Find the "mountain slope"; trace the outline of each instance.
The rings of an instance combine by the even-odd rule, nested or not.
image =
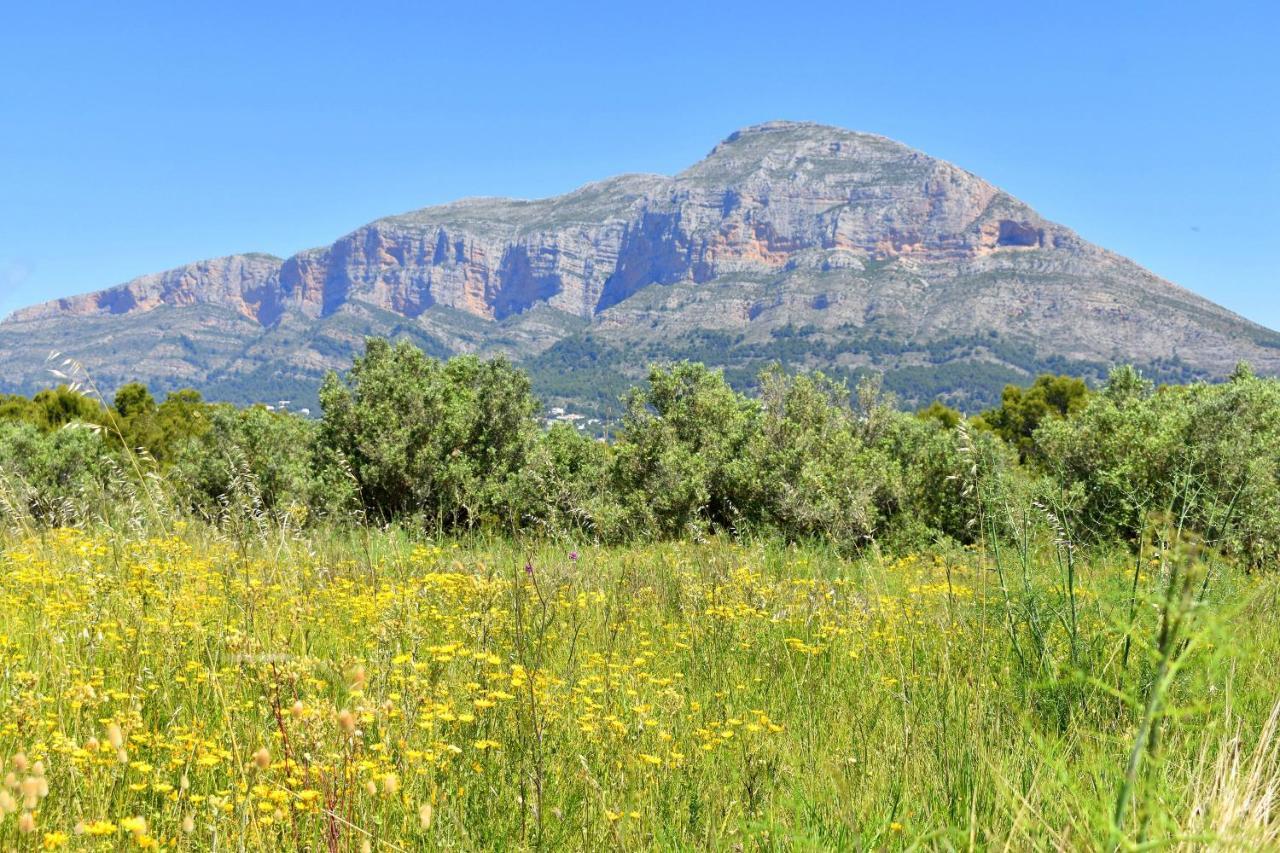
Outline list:
[[[1270,373],[1280,372],[1280,336],[1088,243],[987,182],[957,167],[881,137],[811,124],[776,122],[733,133],[702,161],[674,177],[628,174],[543,200],[471,199],[378,220],[326,246],[285,259],[252,254],[202,262],[106,290],[17,312],[0,325],[0,385],[22,391],[47,383],[42,359],[50,348],[76,355],[105,386],[138,377],[164,389],[188,384],[236,401],[290,396],[308,399],[324,370],[344,368],[367,334],[407,335],[437,355],[458,352],[503,353],[528,365],[549,398],[582,406],[641,374],[645,359],[691,356],[722,365],[739,381],[771,359],[853,375],[869,369],[886,371],[890,385],[915,400],[938,393],[969,406],[986,403],[1003,383],[1047,367],[1097,373],[1116,361],[1131,361],[1169,378],[1224,375],[1241,358]]]

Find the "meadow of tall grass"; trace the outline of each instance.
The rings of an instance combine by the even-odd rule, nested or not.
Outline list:
[[[100,420],[18,429],[12,448],[46,448],[41,488],[14,459],[0,459],[0,843],[2,849],[692,849],[727,850],[926,849],[1280,849],[1280,575],[1274,571],[1274,458],[1238,447],[1269,448],[1270,432],[1241,430],[1229,442],[1203,430],[1179,452],[1148,453],[1151,413],[1185,417],[1183,396],[1200,395],[1237,413],[1277,411],[1280,387],[1245,375],[1227,386],[1146,396],[1123,371],[1075,421],[1052,421],[1034,434],[1040,468],[1002,468],[999,449],[964,422],[924,428],[908,416],[885,417],[887,439],[800,380],[784,409],[814,421],[763,421],[759,472],[735,470],[738,451],[706,449],[728,423],[707,408],[748,420],[756,410],[707,373],[687,365],[693,415],[658,399],[657,415],[638,410],[618,447],[515,428],[526,442],[550,442],[555,470],[606,472],[623,525],[649,520],[628,536],[603,537],[573,488],[565,511],[526,525],[441,524],[447,513],[380,513],[367,488],[384,480],[340,466],[365,498],[359,508],[325,516],[228,448],[213,442],[199,458],[227,463],[214,497],[194,505],[181,480],[205,469],[134,451],[125,404],[97,408],[62,390],[44,403],[71,402]],[[294,420],[212,409],[210,417],[247,419],[246,448],[288,462],[288,444],[315,434]],[[696,476],[728,519],[754,494],[769,525],[719,523],[698,492],[667,500]],[[466,452],[436,448],[483,486],[499,441],[490,437]],[[849,504],[875,479],[916,484],[885,491],[889,525]],[[550,483],[532,450],[501,485],[517,496]],[[1116,462],[1095,448],[1128,435]],[[394,429],[387,446],[421,447]],[[101,470],[77,480],[73,468],[91,462]],[[415,480],[390,463],[377,474]],[[1036,487],[1034,470],[1062,475]]]
[[[0,845],[7,849],[584,849],[1032,849],[1263,848],[1280,844],[1276,663],[1280,658],[1280,587],[1274,574],[1244,574],[1177,530],[1154,525],[1140,551],[1078,549],[1040,508],[1028,507],[1020,538],[891,557],[872,546],[852,557],[822,546],[730,539],[601,547],[569,541],[430,537],[394,526],[297,527],[260,520],[216,527],[174,518],[67,530],[12,523],[0,537],[0,756],[4,761]]]

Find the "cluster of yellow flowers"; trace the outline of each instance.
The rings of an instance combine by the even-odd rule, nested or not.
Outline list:
[[[485,847],[482,826],[532,839],[552,822],[579,827],[577,839],[617,840],[626,827],[661,824],[660,802],[678,793],[698,803],[698,786],[779,763],[793,747],[790,732],[806,726],[804,705],[793,696],[812,672],[833,680],[873,648],[890,648],[914,631],[940,628],[938,601],[974,595],[962,570],[917,557],[888,566],[903,588],[871,596],[847,577],[822,578],[798,565],[768,572],[735,547],[736,565],[700,565],[674,547],[656,558],[648,579],[630,570],[624,554],[608,572],[577,558],[545,567],[506,555],[424,544],[361,559],[327,559],[295,544],[253,548],[187,535],[132,541],[60,530],[0,551],[0,591],[9,606],[0,628],[0,743],[11,769],[0,792],[0,842],[11,832],[37,837],[50,849],[76,841],[155,847],[420,842],[435,831]],[[875,689],[898,690],[897,676],[875,683]]]

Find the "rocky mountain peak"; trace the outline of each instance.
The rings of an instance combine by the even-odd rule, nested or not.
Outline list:
[[[970,172],[884,137],[805,122],[768,122],[733,132],[699,162],[674,176],[624,174],[545,199],[475,198],[376,220],[324,246],[281,259],[263,255],[240,255],[199,262],[100,291],[17,312],[0,326],[0,386],[27,388],[40,371],[28,354],[81,344],[110,376],[243,388],[268,368],[312,383],[325,368],[341,368],[367,333],[409,335],[434,352],[502,352],[516,359],[535,359],[566,346],[579,357],[607,345],[633,355],[620,369],[635,371],[644,358],[666,355],[729,359],[737,346],[746,365],[774,355],[802,365],[849,371],[879,364],[872,352],[891,352],[894,369],[919,371],[939,360],[962,358],[999,366],[1007,380],[1051,357],[1088,371],[1117,360],[1176,365],[1176,370],[1220,375],[1244,357],[1264,371],[1280,371],[1280,337],[1091,244]],[[724,336],[716,349],[698,349],[707,335]],[[803,328],[803,344],[788,336]]]
[[[733,133],[715,147],[703,160],[681,173],[680,177],[721,179],[754,175],[767,175],[779,178],[803,178],[802,168],[836,176],[846,172],[856,174],[869,168],[883,168],[886,164],[917,165],[926,168],[937,161],[901,143],[882,136],[808,122],[775,121],[744,128]]]

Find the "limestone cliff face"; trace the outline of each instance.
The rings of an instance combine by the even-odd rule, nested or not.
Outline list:
[[[779,123],[752,128],[729,137],[700,164],[675,177],[628,176],[589,186],[563,197],[540,201],[472,200],[374,222],[323,249],[305,252],[285,262],[278,281],[283,304],[320,317],[354,298],[412,318],[437,304],[489,319],[501,319],[541,303],[587,319],[649,285],[682,281],[707,282],[732,273],[768,273],[783,269],[797,252],[808,249],[845,249],[881,257],[912,255],[934,260],[971,258],[1001,250],[1068,248],[1081,243],[974,175],[883,138],[814,126]]]
[[[144,313],[163,305],[180,307],[205,304],[226,307],[246,317],[260,320],[265,305],[275,298],[273,281],[282,264],[280,258],[259,254],[231,256],[198,262],[165,272],[147,275],[101,292],[62,299],[14,312],[6,322],[16,323],[61,318]]]
[[[543,200],[471,199],[375,221],[321,248],[282,260],[260,254],[220,258],[141,278],[108,290],[18,311],[0,326],[0,385],[27,387],[38,370],[25,354],[33,345],[65,349],[80,341],[111,376],[150,365],[151,380],[230,381],[261,374],[269,363],[309,380],[327,367],[342,367],[364,333],[415,334],[438,352],[481,351],[528,358],[583,330],[628,351],[659,340],[677,347],[701,330],[730,331],[748,343],[768,343],[778,330],[802,326],[815,335],[812,365],[859,366],[859,343],[869,330],[917,344],[992,334],[1025,342],[1042,356],[1101,362],[1171,359],[1209,375],[1225,373],[1241,357],[1265,371],[1280,372],[1280,337],[1076,236],[975,175],[883,137],[810,124],[779,122],[743,129],[717,145],[705,159],[676,176],[624,175]],[[135,340],[151,341],[146,359],[118,336],[126,326]],[[978,347],[972,358],[1006,358]]]

